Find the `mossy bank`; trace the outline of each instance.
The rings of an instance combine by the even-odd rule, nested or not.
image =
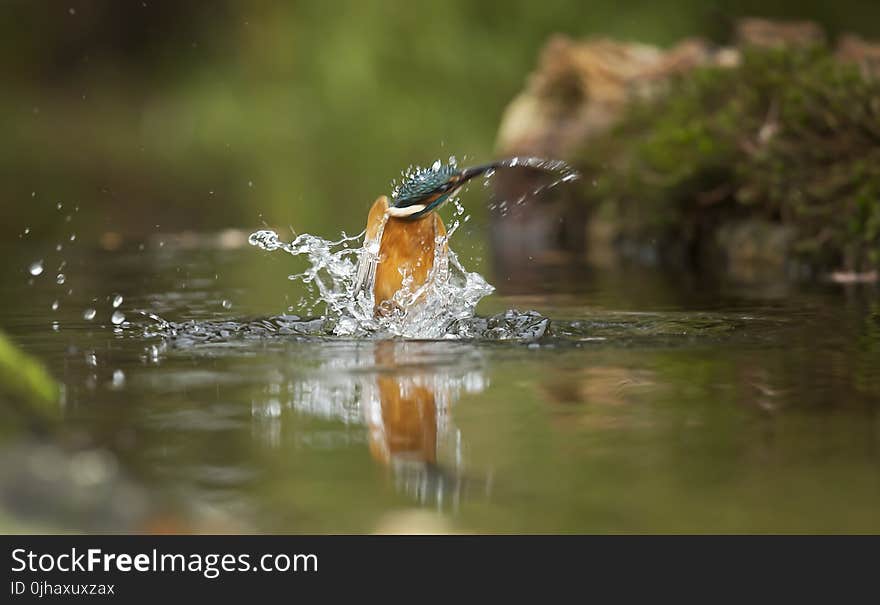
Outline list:
[[[559,69],[560,61],[545,55],[539,71],[547,75],[551,60],[564,76],[551,76],[540,93],[545,115],[561,115],[558,98],[581,108],[569,111],[570,121],[552,123],[560,131],[580,133],[558,152],[572,160],[583,173],[577,203],[587,208],[588,250],[597,258],[604,256],[596,247],[610,247],[614,257],[724,271],[743,279],[784,276],[797,279],[875,280],[880,262],[880,83],[877,46],[851,40],[832,49],[819,34],[805,40],[769,45],[741,43],[736,47],[715,50],[692,40],[657,55],[646,68],[632,69],[633,61],[602,62],[605,71],[636,74],[628,79],[602,77],[616,84],[624,99],[610,111],[607,101],[601,127],[589,118],[601,100],[595,69],[584,69],[584,54],[596,55],[595,43],[582,45],[574,65]],[[560,139],[518,136],[504,140],[505,133],[528,131],[521,126],[540,122],[506,117],[521,128],[502,127],[501,149]],[[561,91],[564,86],[582,88],[572,104],[572,90]],[[582,80],[572,85],[571,73],[581,73]],[[536,149],[550,154],[557,149]],[[620,45],[630,53],[633,45]]]

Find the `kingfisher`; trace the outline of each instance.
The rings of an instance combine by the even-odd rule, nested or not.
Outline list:
[[[443,239],[446,235],[446,229],[437,211],[460,191],[469,180],[492,171],[504,165],[507,159],[463,169],[454,164],[444,165],[437,163],[429,169],[423,169],[409,175],[389,196],[383,195],[377,198],[369,211],[366,226],[364,248],[366,255],[361,262],[355,288],[356,293],[372,285],[375,312],[382,313],[403,285],[405,276],[410,276],[407,285],[413,292],[427,281],[435,262],[435,254],[446,252],[447,247]]]

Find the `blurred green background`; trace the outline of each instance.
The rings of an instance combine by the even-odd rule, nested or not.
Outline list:
[[[536,308],[559,325],[583,320],[566,346],[511,347],[471,345],[407,359],[398,373],[370,370],[374,353],[354,343],[228,337],[230,319],[294,311],[302,286],[284,279],[296,266],[291,257],[203,244],[218,238],[166,238],[169,232],[276,227],[327,236],[361,231],[368,206],[405,167],[453,155],[479,162],[491,156],[502,110],[522,87],[549,35],[562,32],[576,38],[597,35],[667,45],[694,34],[725,42],[738,16],[817,20],[832,37],[846,30],[880,40],[880,3],[876,0],[596,1],[290,2],[157,2],[153,0],[4,1],[0,5],[0,249],[7,270],[0,272],[0,327],[16,347],[0,345],[3,447],[26,435],[25,425],[54,421],[43,409],[62,392],[63,439],[110,450],[132,482],[164,497],[239,505],[270,530],[369,531],[382,513],[415,503],[386,485],[384,469],[370,459],[363,427],[294,409],[295,393],[331,391],[356,402],[364,377],[424,375],[429,384],[444,385],[461,364],[480,371],[479,387],[456,403],[451,426],[461,427],[469,474],[498,473],[495,499],[466,502],[464,530],[605,530],[855,531],[876,530],[880,311],[875,300],[847,290],[793,295],[779,283],[736,296],[687,276],[634,270],[566,274],[554,299],[528,285],[523,297],[492,296],[481,305],[484,317],[515,307]],[[5,449],[0,483],[27,514],[4,522],[17,530],[35,509],[57,526],[79,501],[64,485],[31,497],[33,449],[14,458]],[[141,309],[199,328],[215,318],[223,346],[200,348],[143,334]],[[475,217],[453,242],[469,269],[484,271],[485,260],[466,246],[486,239],[485,190],[477,185],[463,198]],[[116,295],[134,328],[111,333]],[[86,510],[101,528],[132,527],[96,508]],[[15,416],[8,402],[28,403],[41,414]],[[262,415],[284,397],[284,417]],[[56,384],[17,348],[43,363]],[[59,447],[50,460],[77,459]],[[100,506],[114,501],[89,487]]]
[[[361,230],[367,205],[410,163],[424,164],[453,155],[479,161],[491,156],[501,111],[522,86],[548,36],[559,31],[575,37],[604,35],[665,45],[692,34],[723,41],[738,15],[817,20],[833,35],[845,30],[880,38],[880,3],[872,0],[707,2],[702,0],[651,2],[530,0],[415,2],[172,2],[113,0],[72,0],[68,2],[6,1],[0,22],[0,69],[3,140],[0,144],[0,229],[6,241],[30,227],[33,239],[50,239],[65,230],[55,204],[78,205],[77,230],[86,245],[107,230],[135,239],[153,231],[210,230],[232,226],[248,229],[263,223],[328,235]],[[470,208],[479,216],[479,203]]]

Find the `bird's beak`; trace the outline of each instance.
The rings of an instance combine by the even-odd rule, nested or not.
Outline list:
[[[459,183],[463,184],[471,179],[498,168],[503,165],[503,161],[498,161],[464,169],[459,176]]]

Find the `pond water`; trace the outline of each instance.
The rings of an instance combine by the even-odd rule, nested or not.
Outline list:
[[[560,275],[545,271],[525,295],[509,292],[489,273],[498,290],[479,304],[475,337],[448,341],[338,337],[294,315],[291,259],[247,246],[245,235],[229,232],[125,243],[111,253],[89,245],[64,251],[65,268],[39,245],[25,240],[6,247],[7,273],[0,298],[0,325],[21,348],[43,362],[64,388],[57,420],[4,432],[0,493],[5,530],[341,532],[408,531],[502,532],[880,531],[880,311],[875,290],[820,285],[810,289],[734,287],[645,269],[572,269]],[[42,257],[45,269],[35,277],[28,267]],[[154,321],[139,312],[152,312],[172,324]]]

